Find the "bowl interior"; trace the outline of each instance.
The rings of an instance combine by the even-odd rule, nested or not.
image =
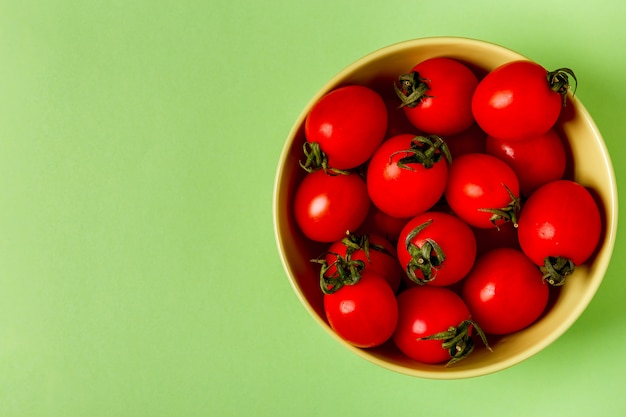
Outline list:
[[[314,319],[335,339],[356,354],[383,367],[409,375],[439,379],[467,378],[490,373],[512,366],[538,352],[555,340],[569,328],[589,304],[603,278],[612,254],[617,224],[617,192],[613,168],[607,150],[600,134],[589,114],[577,98],[570,95],[559,124],[562,135],[567,138],[569,146],[569,170],[567,176],[588,187],[598,202],[604,214],[604,228],[601,242],[594,256],[584,265],[579,266],[564,286],[559,289],[546,312],[539,321],[522,331],[498,338],[490,337],[493,353],[480,346],[466,359],[450,367],[421,364],[403,356],[391,341],[377,348],[361,349],[353,347],[336,336],[327,323],[323,309],[323,297],[319,287],[317,266],[309,261],[327,250],[327,245],[310,242],[299,231],[293,218],[292,199],[297,185],[305,174],[297,162],[302,158],[303,125],[307,112],[321,96],[339,86],[349,84],[360,84],[372,87],[384,96],[391,96],[393,92],[392,84],[398,75],[406,72],[422,60],[439,56],[451,57],[466,63],[480,75],[506,62],[526,57],[497,45],[470,39],[445,37],[419,39],[395,44],[372,53],[351,65],[335,76],[312,98],[295,123],[288,137],[279,161],[275,182],[273,209],[275,230],[279,252],[287,275],[298,297]]]

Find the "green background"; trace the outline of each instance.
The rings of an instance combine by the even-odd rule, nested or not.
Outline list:
[[[552,68],[567,66],[575,70],[580,83],[577,93],[601,129],[614,163],[620,193],[624,196],[626,63],[624,52],[626,3],[619,0],[567,1],[370,1],[114,0],[0,0],[0,416],[358,416],[469,415],[496,416],[614,416],[626,414],[624,298],[626,294],[623,228],[619,228],[613,261],[594,300],[572,328],[548,348],[519,365],[493,375],[455,382],[419,379],[387,371],[348,352],[315,323],[297,299],[282,268],[275,243],[272,220],[272,193],[276,167],[286,136],[299,113],[323,84],[350,63],[379,48],[408,39],[445,35],[471,37],[502,44]]]

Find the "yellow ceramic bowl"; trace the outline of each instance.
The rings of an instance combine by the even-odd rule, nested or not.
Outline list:
[[[327,246],[309,242],[297,228],[292,211],[292,201],[297,185],[305,174],[297,162],[302,158],[303,130],[304,120],[311,107],[326,93],[339,86],[347,84],[360,84],[385,89],[389,88],[399,74],[405,73],[422,60],[439,56],[451,57],[463,61],[478,70],[487,71],[509,61],[526,58],[517,53],[497,45],[477,40],[449,37],[439,37],[412,40],[389,46],[369,54],[346,68],[329,81],[310,101],[295,123],[286,141],[278,166],[275,182],[273,209],[275,231],[279,252],[287,275],[299,299],[314,319],[337,341],[359,356],[385,368],[413,376],[437,379],[453,379],[473,377],[495,372],[512,366],[537,353],[561,336],[585,310],[602,281],[613,251],[617,225],[617,189],[611,161],[601,135],[589,114],[577,98],[571,96],[561,118],[562,134],[567,138],[571,152],[568,176],[589,188],[597,199],[603,214],[603,234],[598,250],[589,262],[577,267],[546,312],[537,322],[522,331],[490,340],[494,352],[489,352],[478,343],[475,351],[466,359],[451,366],[421,364],[406,357],[390,342],[373,349],[356,348],[341,340],[332,330],[325,319],[322,297],[318,281],[319,266],[309,261],[327,250]]]

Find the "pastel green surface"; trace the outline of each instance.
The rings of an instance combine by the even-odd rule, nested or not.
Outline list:
[[[506,416],[614,416],[626,414],[624,347],[626,343],[623,302],[626,293],[623,227],[619,227],[614,257],[604,281],[589,308],[565,335],[528,361],[500,373],[468,380],[435,382],[389,372],[350,353],[321,330],[298,301],[281,266],[272,230],[272,191],[276,165],[289,129],[306,103],[325,82],[350,63],[376,49],[408,39],[442,35],[472,37],[501,44],[550,67],[569,66],[580,79],[577,94],[600,128],[612,157],[621,198],[626,162],[624,106],[626,62],[623,49],[625,2],[608,0],[580,3],[560,1],[383,1],[245,2],[240,0],[126,1],[0,1],[0,416],[360,416],[459,415]]]

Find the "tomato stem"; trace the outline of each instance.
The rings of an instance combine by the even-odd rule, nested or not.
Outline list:
[[[495,227],[499,230],[498,222],[511,222],[516,229],[518,226],[518,216],[521,206],[520,198],[514,194],[506,184],[502,183],[502,185],[508,193],[511,200],[505,207],[499,208],[482,208],[478,211],[488,212],[492,214],[490,220]]]
[[[570,88],[570,77],[574,79],[575,84],[574,91],[571,93],[574,94],[578,84],[574,71],[568,68],[560,68],[553,71],[547,72],[547,79],[551,90],[561,95],[563,102],[563,106],[567,105],[566,104],[566,95]]]
[[[321,257],[317,259],[313,259],[310,261],[321,264],[320,275],[320,288],[324,294],[331,294],[339,290],[345,285],[354,285],[361,279],[361,272],[365,265],[364,261],[358,260],[353,260],[348,257],[344,257],[336,253],[332,253],[335,257],[335,261],[329,264]],[[327,273],[333,266],[336,271],[332,274]]]
[[[544,259],[544,265],[539,268],[543,274],[543,280],[553,286],[560,286],[564,285],[566,278],[574,272],[575,268],[575,264],[571,259],[559,256],[555,257],[549,256]]]
[[[306,172],[311,173],[320,169],[330,175],[346,175],[350,173],[348,171],[336,169],[328,166],[328,159],[326,154],[321,149],[318,143],[305,141],[303,145],[303,152],[306,158],[306,162],[299,161],[299,164]]]
[[[409,107],[416,107],[421,101],[424,98],[431,97],[425,94],[429,89],[427,82],[428,80],[421,77],[418,72],[414,71],[407,74],[399,75],[398,82],[394,83],[394,90],[402,103],[400,107],[408,106]]]
[[[405,240],[405,245],[408,253],[412,256],[406,267],[406,272],[410,280],[420,285],[424,285],[429,282],[433,281],[436,277],[439,268],[445,260],[445,255],[443,251],[436,241],[430,238],[425,239],[421,247],[419,247],[411,241],[434,221],[431,219],[426,222],[414,228],[407,236]],[[421,272],[421,276],[418,276],[417,271]]]
[[[417,163],[422,165],[427,169],[432,168],[434,164],[440,161],[443,156],[450,165],[452,160],[448,146],[442,138],[436,135],[422,136],[417,135],[412,139],[409,149],[394,152],[390,158],[398,154],[405,154],[407,155],[398,160],[397,165],[401,168],[411,170],[415,170],[407,164]]]
[[[363,250],[369,263],[371,262],[370,257],[370,249],[376,250],[383,253],[390,254],[383,246],[371,243],[368,234],[353,234],[348,231],[346,237],[342,239],[342,243],[347,247],[346,254],[347,257],[351,257],[353,253],[359,250]]]
[[[384,247],[370,242],[369,235],[365,234],[352,234],[347,231],[347,236],[341,240],[346,247],[345,257],[335,252],[326,252],[316,259],[310,261],[321,265],[319,277],[320,279],[320,287],[325,294],[330,294],[335,292],[345,285],[354,285],[360,280],[362,271],[366,264],[361,260],[352,259],[352,255],[359,250],[363,250],[366,256],[367,261],[371,263],[370,256],[370,249],[379,251],[385,253],[389,253]],[[335,260],[329,264],[325,259],[328,254],[334,256]],[[329,275],[329,270],[334,267],[334,272]]]
[[[451,358],[446,364],[447,367],[466,358],[474,351],[475,344],[471,336],[472,329],[476,330],[483,343],[489,351],[493,351],[489,345],[485,334],[478,324],[470,319],[462,321],[457,327],[451,326],[447,330],[425,337],[417,339],[420,340],[442,340],[442,348],[448,350]]]

